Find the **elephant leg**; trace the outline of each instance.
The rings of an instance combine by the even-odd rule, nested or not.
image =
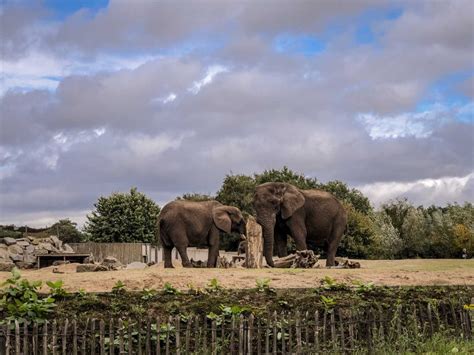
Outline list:
[[[209,240],[208,256],[207,267],[210,268],[215,268],[217,263],[217,258],[219,254],[219,231],[215,228],[211,228],[211,229],[208,240]]]
[[[164,265],[165,268],[173,268],[172,261],[172,251],[173,247],[165,246],[163,246]]]
[[[287,235],[285,231],[281,230],[275,230],[275,240],[276,252],[279,258],[280,257],[284,257],[288,255],[287,242]]]
[[[188,267],[192,267],[192,265],[190,261],[189,260],[187,253],[187,247],[183,245],[176,246],[176,247],[180,255],[182,262],[182,266],[186,268]]]
[[[307,235],[307,231],[304,223],[305,222],[300,220],[291,218],[287,223],[290,233],[295,242],[296,248],[296,250],[307,250],[307,245],[306,241]]]
[[[327,256],[326,265],[328,267],[335,266],[335,255],[341,239],[344,233],[346,226],[342,223],[338,225],[334,225],[329,239],[328,242]]]

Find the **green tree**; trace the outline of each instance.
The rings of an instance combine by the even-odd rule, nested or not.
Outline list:
[[[145,242],[149,243],[155,241],[156,220],[160,210],[159,206],[142,193],[138,192],[136,188],[132,188],[129,193],[115,193],[107,197],[100,197],[95,205],[95,210],[88,216],[84,231],[88,234],[88,240],[99,242]]]
[[[341,201],[353,206],[355,210],[364,214],[369,214],[373,209],[368,198],[362,194],[362,192],[354,188],[350,188],[344,183],[338,180],[334,180],[324,184],[318,184],[316,187],[322,190],[329,192]]]
[[[176,198],[176,200],[183,200],[194,201],[198,202],[205,201],[213,200],[216,199],[212,196],[207,194],[195,193],[186,193],[181,196]]]
[[[216,195],[216,199],[223,204],[238,207],[243,213],[254,214],[253,203],[252,205],[254,190],[255,192],[256,183],[253,177],[245,175],[226,175],[226,176],[220,189]]]
[[[52,225],[49,229],[49,233],[52,234],[57,235],[63,242],[68,243],[77,243],[83,241],[84,237],[83,233],[80,232],[77,228],[77,223],[73,222],[69,219],[62,219]]]

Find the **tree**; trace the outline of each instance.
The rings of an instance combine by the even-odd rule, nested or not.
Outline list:
[[[83,241],[84,237],[83,233],[80,232],[77,228],[77,223],[73,222],[69,219],[62,219],[52,225],[49,229],[49,233],[52,234],[57,235],[63,242],[68,243],[77,243]]]
[[[186,193],[181,196],[176,198],[176,200],[185,200],[199,202],[212,200],[216,199],[212,196],[207,194],[195,193]]]
[[[150,243],[155,240],[156,222],[160,209],[154,202],[142,193],[138,192],[136,188],[132,188],[129,194],[123,193],[115,193],[107,197],[100,197],[94,205],[95,209],[91,214],[87,216],[87,220],[84,231],[88,234],[88,240],[99,242],[143,242]]]
[[[216,195],[216,199],[223,204],[238,207],[243,213],[250,214],[254,214],[253,203],[252,205],[254,190],[255,192],[256,183],[253,177],[245,175],[226,175],[226,176],[220,189]]]
[[[354,188],[350,188],[344,183],[337,180],[327,182],[326,184],[319,184],[315,187],[328,192],[329,192],[341,201],[354,207],[355,210],[364,214],[369,214],[373,209],[368,198],[362,194],[362,192]]]

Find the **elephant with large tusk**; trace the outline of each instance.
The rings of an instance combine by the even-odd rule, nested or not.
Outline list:
[[[246,225],[241,212],[238,208],[221,204],[217,201],[206,201],[200,202],[179,200],[171,202],[164,206],[158,218],[159,235],[163,248],[163,255],[166,268],[172,268],[171,254],[173,247],[176,247],[181,257],[182,263],[184,267],[192,267],[187,254],[186,250],[188,246],[208,246],[208,252],[207,267],[216,267],[217,258],[219,253],[219,239],[220,231],[228,233],[236,232],[242,235],[246,235]]]
[[[327,246],[327,257],[326,266],[334,266],[336,250],[346,229],[347,223],[347,214],[341,203],[330,193],[318,189],[301,190],[290,184],[277,182],[270,182],[257,186],[254,196],[253,202],[257,217],[257,221],[262,227],[264,243],[264,255],[269,266],[274,266],[273,255],[274,242],[276,242],[276,248],[279,257],[287,255],[287,235],[291,236],[295,242],[297,250],[306,250],[308,243],[318,246]]]

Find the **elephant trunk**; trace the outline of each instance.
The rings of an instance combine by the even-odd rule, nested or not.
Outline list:
[[[262,232],[263,236],[264,244],[263,252],[268,266],[274,267],[273,258],[274,236],[275,216],[268,216],[265,218],[261,218],[261,221],[259,221],[262,227]]]

